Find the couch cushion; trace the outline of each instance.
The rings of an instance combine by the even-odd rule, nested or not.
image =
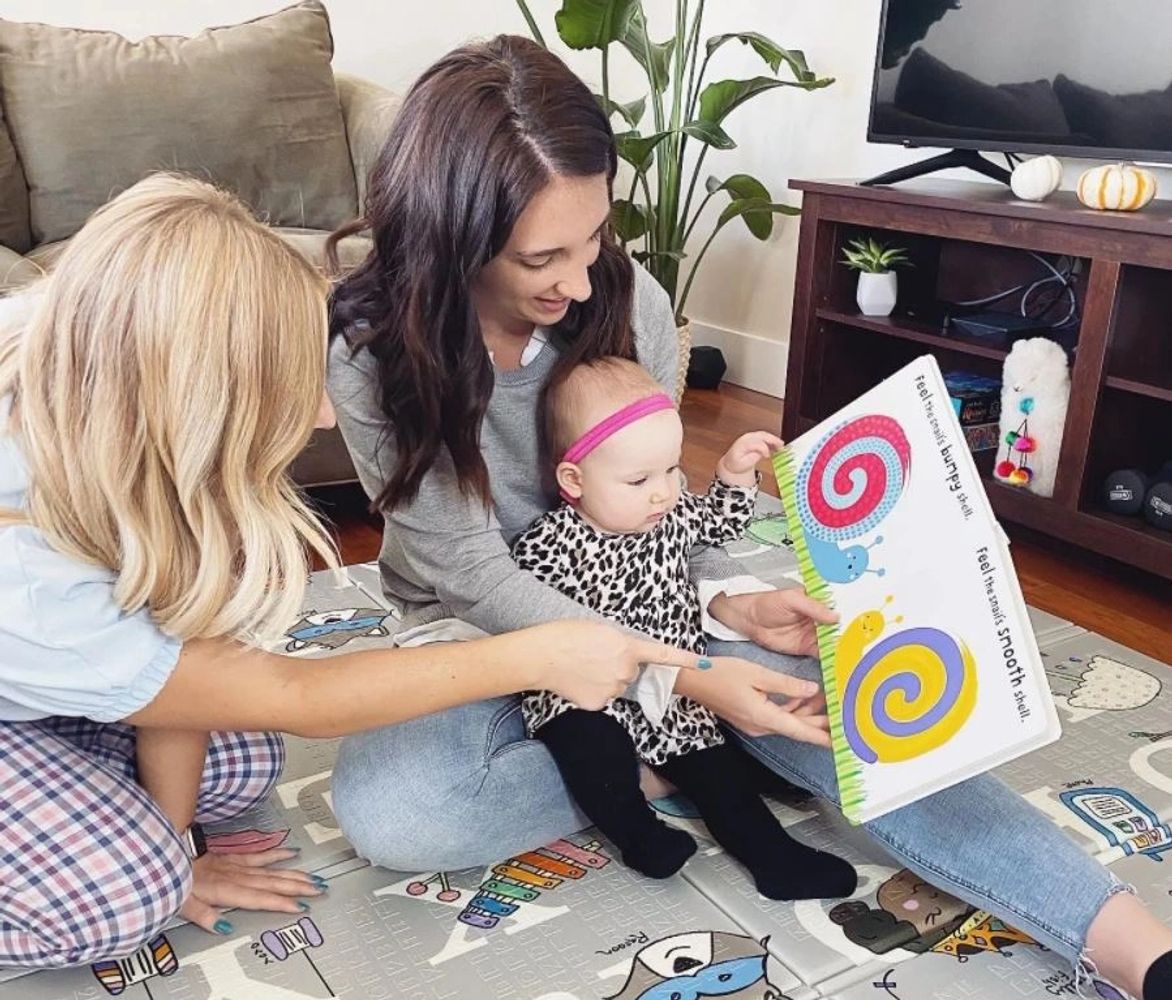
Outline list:
[[[1012,133],[1055,135],[1069,134],[1070,129],[1062,106],[1049,80],[995,85],[986,84],[967,74],[950,67],[918,47],[911,53],[901,71],[894,98],[895,105],[901,110],[938,123]]]
[[[94,209],[150,172],[160,169],[179,169],[209,178],[233,191],[274,224],[332,229],[356,215],[357,195],[340,106],[330,64],[333,44],[325,8],[316,0],[311,0],[240,25],[208,29],[195,37],[155,36],[132,43],[118,34],[0,20],[0,84],[8,126],[28,183],[32,237],[39,244],[72,236]]]
[[[278,228],[274,230],[292,246],[299,251],[321,270],[325,267],[325,243],[329,235],[328,231],[299,228]],[[362,262],[373,248],[372,240],[366,235],[355,235],[343,239],[338,246],[339,265],[344,272],[352,269]],[[67,239],[39,245],[28,253],[27,258],[17,258],[27,267],[39,272],[50,269],[67,244]]]
[[[25,253],[30,247],[32,242],[29,221],[28,193],[24,173],[4,119],[2,101],[0,101],[0,244],[18,253]],[[0,87],[0,99],[4,95]]]
[[[320,269],[324,269],[326,264],[325,253],[325,244],[329,234],[325,231],[290,228],[277,228],[277,233],[291,245],[298,250]],[[348,236],[339,242],[337,249],[339,265],[343,272],[349,271],[362,263],[373,248],[373,242],[368,236],[362,235]]]
[[[1072,127],[1089,135],[1092,141],[1088,144],[1135,150],[1172,150],[1172,85],[1166,89],[1117,95],[1090,87],[1059,74],[1055,80],[1054,87]]]

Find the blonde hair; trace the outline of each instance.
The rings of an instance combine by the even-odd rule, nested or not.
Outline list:
[[[28,292],[29,313],[0,339],[0,397],[11,396],[13,432],[30,468],[27,510],[0,512],[0,524],[30,523],[59,551],[115,572],[114,600],[129,613],[146,607],[163,630],[182,639],[225,637],[254,641],[279,633],[299,612],[308,571],[306,546],[336,567],[335,547],[288,477],[287,469],[309,438],[324,390],[328,282],[230,194],[191,178],[157,173],[134,186],[97,211],[67,246],[50,274]]]
[[[576,440],[594,425],[625,406],[665,390],[648,371],[635,361],[610,356],[579,364],[570,371],[563,380],[551,388],[546,397],[546,433],[552,460],[556,464]]]

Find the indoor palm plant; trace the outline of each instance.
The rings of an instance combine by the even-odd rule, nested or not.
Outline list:
[[[706,0],[675,0],[675,32],[663,42],[650,39],[642,0],[563,0],[554,20],[559,38],[572,50],[598,49],[601,54],[601,93],[596,95],[607,114],[619,120],[616,138],[619,155],[633,170],[628,195],[614,202],[613,224],[620,239],[660,282],[672,299],[678,323],[684,323],[686,302],[697,270],[719,230],[739,217],[758,240],[771,236],[774,214],[796,215],[799,209],[775,202],[761,180],[746,174],[705,177],[703,197],[695,199],[708,151],[732,149],[737,145],[723,127],[728,114],[745,102],[779,86],[815,90],[833,82],[810,71],[802,51],[782,47],[760,33],[750,31],[720,34],[700,41]],[[732,40],[751,46],[773,75],[706,82],[706,76],[712,54]],[[621,104],[610,91],[610,56],[614,44],[626,50],[644,70],[649,92]],[[680,262],[685,256],[684,249],[709,201],[723,194],[729,199],[695,257],[687,282],[679,289]],[[516,0],[536,41],[546,43],[526,0]],[[641,131],[641,122],[650,114],[651,127]]]

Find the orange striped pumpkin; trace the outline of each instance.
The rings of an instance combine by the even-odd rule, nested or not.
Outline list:
[[[1131,164],[1109,164],[1088,169],[1080,176],[1077,186],[1077,194],[1080,201],[1088,207],[1097,210],[1136,211],[1150,202],[1156,194],[1157,184],[1155,176],[1149,171]]]

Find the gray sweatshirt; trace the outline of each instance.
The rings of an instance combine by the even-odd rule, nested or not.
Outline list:
[[[404,610],[404,628],[454,616],[494,635],[558,619],[599,617],[514,564],[508,547],[514,538],[558,501],[544,491],[538,432],[539,395],[557,359],[557,337],[552,335],[540,354],[523,369],[495,372],[495,386],[482,427],[481,444],[490,477],[493,509],[487,511],[476,499],[461,495],[450,456],[443,448],[413,501],[386,514],[380,564],[384,592]],[[335,337],[330,347],[327,386],[338,415],[338,423],[368,497],[376,497],[397,461],[394,441],[377,401],[375,362],[365,349],[354,355],[343,337]],[[633,316],[638,358],[670,395],[674,395],[677,374],[678,342],[670,300],[655,280],[636,264]],[[697,549],[691,562],[694,579],[723,580],[738,576],[738,566],[720,549]]]

